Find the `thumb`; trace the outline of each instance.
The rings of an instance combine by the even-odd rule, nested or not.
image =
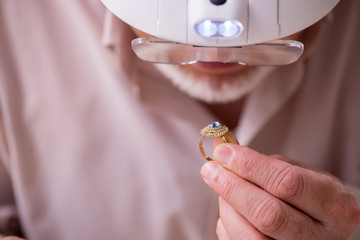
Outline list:
[[[230,143],[239,144],[238,140],[237,139],[233,133],[229,131],[224,135],[222,136],[225,137],[226,141],[226,143]],[[214,137],[213,146],[213,152],[217,146],[224,143],[224,139],[223,141],[222,137],[216,137],[215,139]]]

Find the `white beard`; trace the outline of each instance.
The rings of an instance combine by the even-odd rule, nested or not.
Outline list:
[[[154,64],[157,69],[176,86],[182,91],[188,94],[189,96],[207,103],[227,103],[235,101],[243,97],[256,88],[258,84],[265,80],[270,72],[273,71],[274,67],[255,67],[246,71],[236,74],[222,78],[218,76],[214,76],[209,74],[195,74],[190,71],[182,69],[180,65],[160,64]]]

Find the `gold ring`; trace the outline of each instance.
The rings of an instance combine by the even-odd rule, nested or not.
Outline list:
[[[230,132],[227,126],[223,125],[218,122],[214,122],[204,127],[206,128],[201,129],[200,134],[201,132],[202,136],[200,139],[199,144],[199,149],[201,154],[206,160],[210,161],[214,160],[208,156],[207,155],[204,150],[202,144],[203,146],[203,139],[205,136],[210,137],[221,137],[224,143],[234,143],[238,144],[238,142],[234,135]]]

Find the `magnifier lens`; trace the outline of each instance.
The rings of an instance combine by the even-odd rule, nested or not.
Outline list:
[[[190,64],[198,62],[212,62],[235,63],[254,66],[278,66],[290,64],[294,62],[300,57],[303,52],[303,44],[300,42],[292,40],[276,40],[264,43],[239,47],[207,47],[184,44],[168,41],[157,38],[137,38],[132,41],[132,47],[134,51],[139,58],[149,62],[171,64]]]

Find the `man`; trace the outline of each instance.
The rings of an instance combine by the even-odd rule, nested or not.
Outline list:
[[[333,17],[293,37],[304,40],[307,49],[304,56],[296,63],[284,67],[255,69],[235,65],[207,64],[179,67],[159,66],[143,62],[136,58],[128,46],[136,31],[108,13],[104,20],[105,8],[96,0],[84,2],[42,1],[35,2],[3,1],[0,5],[0,201],[1,229],[7,235],[12,234],[6,226],[16,213],[26,238],[35,239],[217,239],[216,232],[220,239],[332,239],[344,239],[350,236],[357,240],[359,232],[354,231],[359,220],[358,200],[353,195],[359,188],[359,128],[360,114],[358,110],[359,68],[355,67],[359,60],[358,1],[344,0],[334,10]],[[203,183],[199,171],[204,162],[197,148],[201,128],[215,120],[220,120],[232,129],[242,146],[215,142],[214,157],[218,164],[211,162],[205,164],[201,171],[204,180],[217,194]],[[342,182],[327,174],[309,168],[320,169],[336,175]],[[296,164],[287,158],[302,162]]]

